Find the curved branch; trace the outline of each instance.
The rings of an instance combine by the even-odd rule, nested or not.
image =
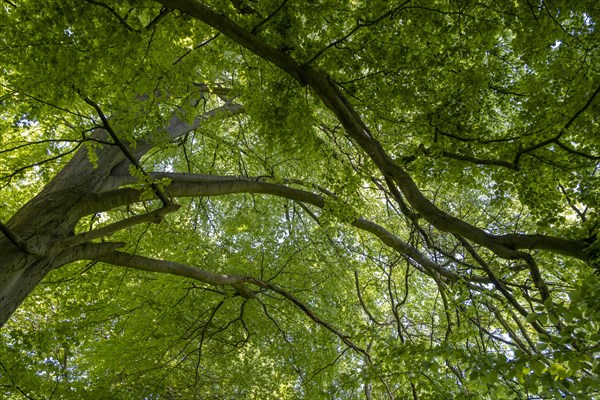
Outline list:
[[[340,338],[348,346],[369,358],[369,354],[353,342],[348,335],[341,332],[330,323],[320,318],[303,302],[294,295],[275,285],[252,277],[237,275],[218,274],[189,265],[175,262],[161,260],[114,251],[107,254],[97,255],[89,259],[119,266],[153,272],[169,274],[194,279],[211,285],[222,286],[231,286],[242,296],[246,298],[254,298],[256,294],[245,285],[249,283],[274,292],[281,295],[300,309],[317,324],[322,326]]]
[[[565,151],[571,154],[575,155],[595,161],[600,160],[600,156],[596,156],[578,151],[578,150],[573,149],[564,144],[559,140],[558,139],[555,143],[561,148]]]
[[[585,112],[591,105],[596,97],[600,92],[600,85],[599,85],[584,105],[574,113],[574,115],[570,118],[556,135],[548,139],[533,145],[524,149],[520,149],[515,156],[513,164],[518,165],[520,159],[523,154],[526,154],[543,147],[549,144],[554,143],[568,152],[584,156],[584,157],[594,159],[593,157],[587,157],[582,153],[572,150],[560,143],[560,139],[563,135],[571,126],[579,116]]]
[[[109,236],[121,230],[129,228],[139,224],[147,222],[160,223],[165,215],[177,211],[180,207],[179,205],[171,204],[145,214],[133,216],[102,227],[91,231],[82,233],[64,240],[61,243],[65,245],[75,245],[82,244],[89,241]]]
[[[131,32],[138,32],[140,31],[136,29],[129,25],[126,20],[119,15],[113,8],[108,5],[104,3],[92,0],[83,0],[91,4],[93,4],[101,7],[106,9],[107,10],[124,26]]]
[[[483,159],[471,156],[454,153],[443,150],[441,155],[446,158],[450,158],[471,163],[477,165],[495,165],[505,167],[513,170],[517,170],[519,169],[518,165],[508,161],[500,160]],[[423,152],[426,156],[432,156],[432,150],[426,148],[422,145],[418,146]]]
[[[164,17],[168,15],[172,10],[166,7],[163,7],[160,11],[148,24],[144,29],[148,31],[152,29],[159,23],[164,19]]]
[[[354,271],[355,285],[358,299],[360,305],[370,321],[376,325],[381,326],[386,326],[388,325],[387,321],[383,322],[378,321],[369,310],[365,303],[361,292],[359,278],[357,269]]]
[[[123,153],[136,169],[138,171],[148,180],[149,185],[157,196],[162,202],[165,207],[171,204],[171,202],[164,194],[157,184],[151,180],[140,164],[135,156],[131,152],[128,146],[125,145],[120,139],[116,133],[112,128],[107,118],[99,105],[87,97],[82,99],[96,111],[102,122],[101,128],[105,130],[110,136],[116,145],[120,148]]]
[[[515,170],[518,170],[518,166],[510,162],[502,160],[495,160],[481,159],[474,157],[452,153],[445,151],[443,153],[443,157],[452,158],[458,160],[472,163],[478,165],[495,165],[504,167]]]
[[[411,245],[401,240],[397,237],[381,226],[377,224],[359,217],[351,224],[362,230],[372,233],[377,237],[385,244],[399,253],[406,256],[416,262],[428,271],[428,275],[436,273],[452,281],[458,281],[464,279],[474,282],[485,283],[489,283],[492,281],[485,277],[474,276],[466,278],[456,273],[449,270],[441,265],[434,262],[424,255]]]
[[[333,41],[325,47],[319,51],[306,62],[306,65],[309,65],[322,56],[326,51],[335,46],[347,40],[351,36],[359,30],[365,27],[369,27],[377,24],[383,20],[387,18],[392,18],[400,12],[404,6],[413,0],[406,0],[400,5],[386,12],[377,18],[372,20],[366,21],[362,21],[359,19],[354,28],[340,38]]]
[[[190,54],[193,51],[203,47],[207,45],[219,37],[220,33],[217,33],[210,38],[195,46],[191,49],[188,50],[183,54],[175,61],[174,60],[173,65],[175,65],[180,62],[183,58]]]
[[[257,34],[262,26],[264,25],[272,19],[276,14],[280,12],[287,3],[290,0],[283,0],[277,8],[266,17],[253,27],[251,31],[253,34]]]
[[[320,195],[279,184],[266,182],[256,178],[194,174],[162,173],[150,173],[153,179],[166,178],[171,179],[171,184],[164,189],[167,195],[174,198],[181,197],[202,197],[246,193],[265,194],[285,198],[302,203],[310,204],[321,209],[325,207],[325,198]],[[471,282],[490,283],[489,278],[475,276],[466,278],[434,262],[415,248],[378,224],[363,218],[357,218],[349,223],[359,229],[373,234],[384,244],[413,262],[423,267],[424,271],[429,275],[438,274],[451,281],[466,279]],[[116,207],[134,203],[139,201],[143,191],[129,188],[125,188],[99,194],[90,194],[87,199],[81,200],[80,216],[98,212],[107,211]]]
[[[246,298],[250,298],[254,297],[254,293],[243,285],[247,278],[237,275],[218,274],[188,265],[175,262],[156,259],[115,251],[113,252],[93,257],[90,258],[95,261],[99,261],[114,265],[137,269],[152,272],[165,273],[189,278],[203,282],[211,285],[220,286],[230,286],[237,290],[239,294]]]
[[[287,72],[291,72],[292,77],[304,86],[303,78],[297,69],[298,65],[295,60],[286,54],[264,43],[261,39],[244,29],[228,18],[213,11],[210,8],[199,1],[193,0],[158,0],[159,3],[172,9],[177,9],[186,13],[202,21],[216,29],[256,54],[258,54],[264,59],[274,64]]]
[[[309,85],[328,108],[335,114],[347,133],[364,151],[385,177],[389,177],[399,188],[413,208],[439,230],[460,235],[473,242],[489,249],[501,257],[507,259],[520,259],[523,254],[515,250],[527,248],[534,243],[541,248],[588,261],[588,255],[584,252],[586,242],[536,236],[534,240],[530,235],[519,235],[499,236],[491,234],[443,211],[431,202],[420,190],[410,175],[387,154],[380,142],[374,139],[358,113],[341,92],[329,75],[306,65],[301,64],[285,53],[274,48],[250,32],[245,30],[227,17],[214,12],[207,6],[196,0],[156,0],[161,4],[180,10],[211,26],[263,59],[276,65],[304,86]]]
[[[359,353],[363,354],[370,363],[372,361],[368,352],[355,344],[350,338],[350,336],[339,331],[333,325],[317,316],[310,308],[294,295],[279,287],[271,283],[252,278],[246,278],[246,282],[252,283],[258,286],[272,291],[281,295],[289,301],[296,305],[299,308],[316,323],[322,326],[337,336],[349,347]]]

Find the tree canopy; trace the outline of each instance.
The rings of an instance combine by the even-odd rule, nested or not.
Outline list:
[[[287,399],[413,399],[598,398],[600,394],[600,242],[598,238],[600,179],[600,38],[597,31],[600,9],[596,1],[318,0],[137,0],[3,0],[0,16],[0,389],[2,398]]]

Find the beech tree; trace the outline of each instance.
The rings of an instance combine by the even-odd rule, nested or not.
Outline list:
[[[594,398],[600,390],[600,285],[597,274],[600,246],[598,241],[600,42],[597,31],[600,9],[593,1],[492,1],[406,0],[402,1],[176,0],[141,1],[91,0],[3,0],[0,24],[0,232],[0,390],[4,398],[291,398],[466,398]]]

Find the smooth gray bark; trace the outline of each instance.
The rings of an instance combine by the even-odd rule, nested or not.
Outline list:
[[[86,148],[81,148],[56,176],[44,187],[42,191],[17,211],[5,226],[29,246],[40,250],[32,253],[23,250],[4,235],[0,236],[0,327],[4,324],[25,298],[51,270],[76,259],[85,259],[84,254],[87,250],[93,253],[114,251],[119,245],[87,247],[73,241],[73,232],[77,223],[83,216],[103,209],[102,204],[94,204],[90,199],[101,198],[102,194],[118,189],[124,178],[131,180],[129,173],[130,161],[118,146],[110,145],[102,145],[96,152],[96,165],[91,164]],[[220,112],[239,113],[245,111],[239,104],[227,104],[195,118],[191,125],[173,115],[165,129],[168,135],[174,140],[196,129],[204,119],[213,117]],[[141,141],[133,147],[132,154],[138,159],[152,148],[151,142]],[[106,142],[111,142],[108,134],[105,130],[99,129],[94,133],[96,139]],[[73,257],[79,253],[79,258]]]

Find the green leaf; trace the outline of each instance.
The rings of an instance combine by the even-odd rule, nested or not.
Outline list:
[[[0,398],[286,399],[418,398],[431,399],[592,398],[600,391],[600,281],[596,273],[600,258],[599,92],[598,10],[587,2],[463,1],[299,1],[271,0],[137,1],[9,0],[0,7]]]

